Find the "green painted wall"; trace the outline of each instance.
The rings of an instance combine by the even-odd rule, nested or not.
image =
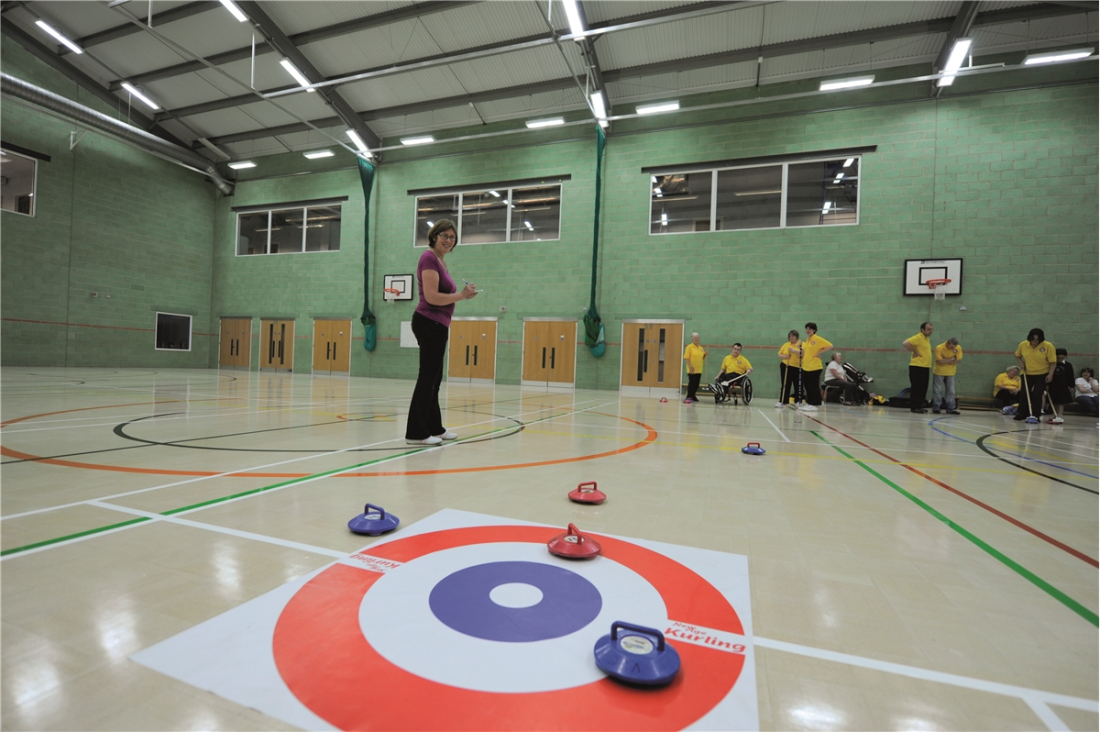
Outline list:
[[[178,367],[202,367],[208,363],[212,338],[208,331],[212,272],[214,189],[198,175],[89,131],[70,151],[70,132],[76,128],[5,99],[0,118],[4,141],[51,156],[51,162],[38,164],[37,211],[33,218],[6,211],[0,214],[2,230],[2,365]],[[104,112],[114,113],[10,41],[2,46],[3,71]],[[191,352],[155,350],[155,326],[157,310],[194,316]]]
[[[577,377],[579,387],[614,389],[618,382],[621,320],[633,318],[681,318],[713,348],[708,372],[715,371],[728,343],[739,339],[758,368],[757,393],[769,397],[779,388],[774,352],[790,329],[813,319],[850,360],[876,377],[879,393],[894,394],[907,384],[907,358],[898,346],[928,318],[936,325],[935,343],[955,334],[968,354],[957,377],[960,394],[988,397],[991,381],[1030,327],[1041,326],[1056,344],[1070,349],[1076,366],[1095,365],[1098,339],[1097,84],[1085,83],[932,99],[913,87],[859,96],[859,106],[839,107],[853,97],[772,102],[675,116],[680,130],[652,129],[667,119],[618,122],[606,152],[598,305],[607,326],[609,349],[599,361],[580,348]],[[220,316],[296,318],[295,371],[310,371],[313,317],[340,317],[354,321],[353,375],[412,379],[418,352],[398,347],[400,321],[411,319],[413,303],[383,304],[382,275],[412,273],[421,250],[413,249],[414,198],[407,191],[564,175],[561,241],[459,247],[447,260],[454,275],[478,282],[485,294],[459,305],[455,315],[499,317],[498,382],[518,383],[523,318],[529,316],[580,318],[588,302],[595,162],[595,133],[583,126],[563,129],[386,153],[376,180],[371,206],[370,307],[379,318],[377,350],[365,352],[358,318],[363,306],[363,201],[359,178],[346,151],[325,161],[308,161],[296,153],[262,158],[258,168],[242,173],[234,197],[215,199],[208,186],[184,175],[174,186],[206,193],[209,259],[193,261],[196,287],[206,273],[211,306],[203,329],[216,335]],[[648,235],[648,178],[642,167],[871,145],[878,149],[862,159],[860,225],[659,236]],[[275,256],[235,257],[235,206],[256,205],[345,195],[340,252]],[[902,269],[905,258],[964,257],[964,295],[943,302],[902,296]],[[753,89],[702,96],[695,103],[751,98]],[[805,90],[807,81],[767,88],[766,95]],[[211,347],[201,364],[215,367],[218,353]],[[259,323],[254,323],[253,369],[257,362]],[[121,162],[136,154],[119,149],[112,153]],[[453,131],[454,136],[510,126]]]

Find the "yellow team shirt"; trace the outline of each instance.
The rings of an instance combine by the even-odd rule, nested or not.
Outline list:
[[[918,333],[905,341],[914,346],[916,350],[912,355],[909,365],[913,366],[929,368],[932,366],[932,348],[929,339],[921,333]]]
[[[743,374],[752,367],[750,361],[742,355],[735,358],[731,355],[727,355],[723,360],[721,368],[724,373]]]
[[[786,365],[792,368],[799,368],[801,361],[801,357],[798,351],[798,347],[801,343],[792,346],[789,341],[782,345],[778,351],[779,355],[785,357],[785,361]]]
[[[993,396],[996,397],[998,392],[1003,389],[1019,389],[1021,386],[1021,381],[1020,377],[1012,378],[1008,377],[1007,372],[1003,372],[995,378],[993,390]]]
[[[933,362],[933,374],[944,376],[955,376],[957,363],[963,359],[963,350],[961,346],[949,347],[945,341],[934,349],[935,360],[947,359],[953,357],[957,359],[956,363],[943,365]]]
[[[1030,375],[1045,375],[1049,370],[1049,366],[1057,362],[1055,347],[1048,341],[1042,341],[1034,349],[1026,339],[1016,349],[1015,355],[1023,360],[1025,365],[1025,374]]]
[[[819,354],[833,347],[833,344],[822,337],[816,334],[802,344],[804,351],[802,366],[803,371],[820,371],[823,367]]]
[[[690,363],[694,373],[700,374],[702,373],[705,350],[701,346],[697,346],[693,343],[689,343],[685,349],[683,358]]]

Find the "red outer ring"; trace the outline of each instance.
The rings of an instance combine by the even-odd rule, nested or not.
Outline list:
[[[738,680],[745,656],[669,640],[681,655],[682,669],[671,685],[658,689],[636,689],[605,679],[569,689],[529,693],[499,693],[462,689],[423,679],[396,666],[377,653],[362,635],[358,614],[362,598],[382,575],[337,563],[304,585],[285,606],[274,631],[273,650],[279,672],[293,694],[307,707],[333,725],[344,730],[396,729],[505,730],[590,729],[613,730],[681,729],[701,717],[723,699]],[[600,536],[604,555],[643,576],[663,597],[671,619],[743,635],[738,614],[720,592],[692,570],[663,555],[628,542]],[[561,531],[551,527],[513,526],[484,526],[429,532],[370,548],[371,556],[403,562],[434,552],[468,545],[504,542],[545,543]]]

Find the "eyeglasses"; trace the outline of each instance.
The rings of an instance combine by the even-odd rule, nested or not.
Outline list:
[[[447,241],[455,241],[458,239],[454,233],[447,233],[438,235],[437,239]]]

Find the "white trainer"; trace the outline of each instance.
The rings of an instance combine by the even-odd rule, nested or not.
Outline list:
[[[428,446],[434,446],[442,443],[441,437],[435,436],[431,436],[422,440],[406,439],[406,443],[409,445]]]
[[[448,430],[440,435],[436,436],[437,437],[444,441],[456,440],[458,437],[457,433]]]
[[[775,404],[775,407],[780,408],[781,408],[787,405],[780,401]]]
[[[819,411],[817,406],[810,404],[806,403],[802,406],[803,411],[810,412],[815,412]]]

